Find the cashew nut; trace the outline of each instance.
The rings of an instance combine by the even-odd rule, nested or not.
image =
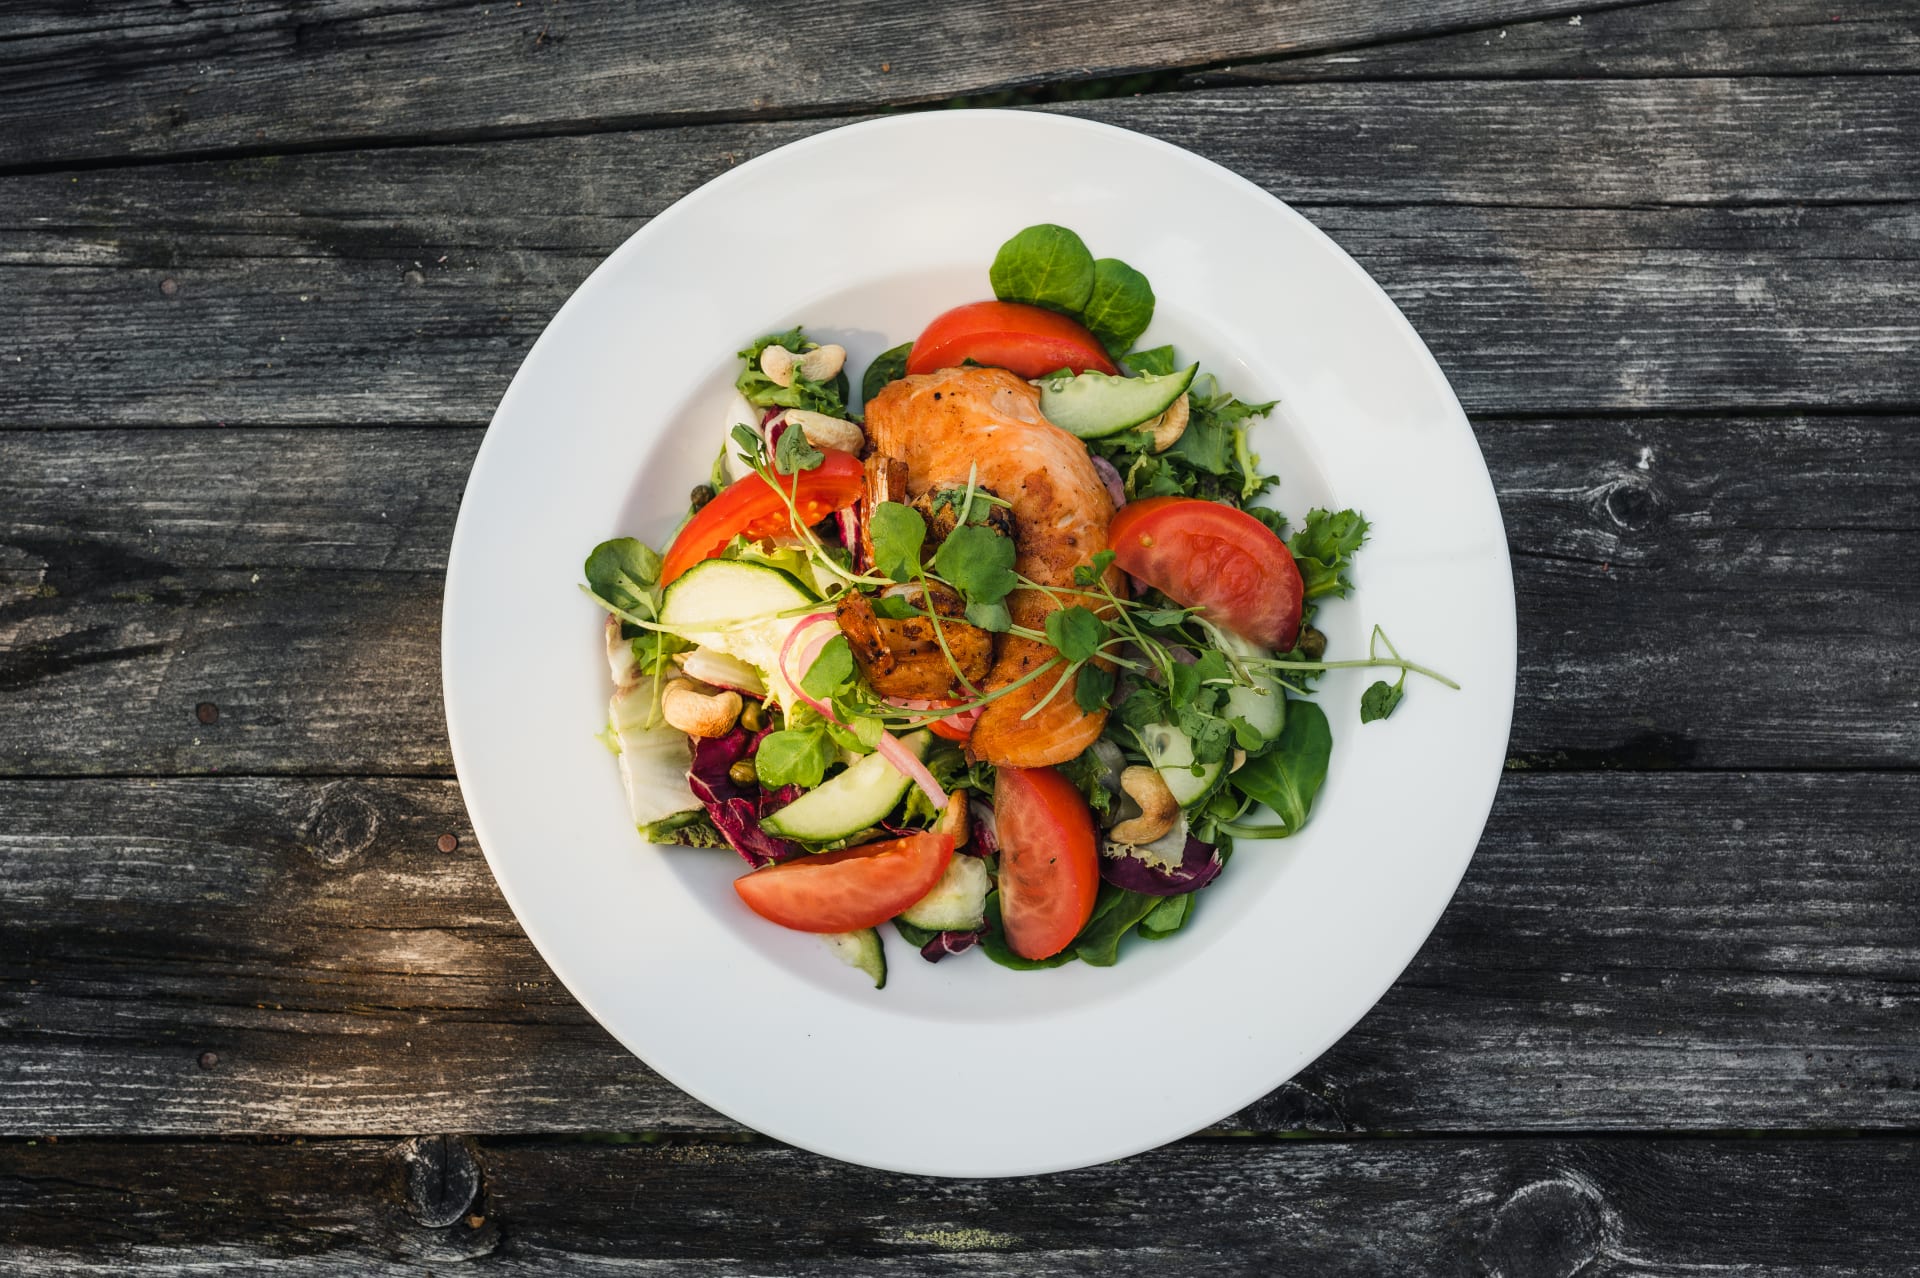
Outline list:
[[[731,690],[704,692],[688,679],[675,679],[668,684],[662,699],[662,709],[665,720],[672,727],[695,737],[712,738],[722,736],[730,730],[741,712],[743,701],[738,693]]]
[[[956,851],[968,842],[970,831],[968,801],[963,791],[956,791],[951,794],[946,808],[934,827],[936,833],[951,834]]]
[[[1231,765],[1228,770],[1229,774],[1236,773],[1244,766],[1248,757],[1247,751],[1237,747],[1233,752]]]
[[[1141,816],[1116,824],[1108,834],[1114,842],[1135,845],[1150,843],[1166,834],[1173,826],[1179,815],[1179,805],[1157,770],[1151,767],[1136,765],[1125,768],[1121,775],[1121,788],[1141,807]]]
[[[794,353],[777,344],[766,347],[762,352],[759,362],[761,372],[782,388],[791,386],[795,367],[798,362]]]
[[[781,387],[791,387],[796,374],[816,383],[826,382],[836,376],[843,368],[846,356],[845,348],[836,344],[827,344],[812,349],[800,355],[777,344],[764,349],[760,358],[760,370],[771,380]]]
[[[847,353],[844,347],[837,344],[824,344],[804,353],[799,359],[798,370],[802,376],[817,383],[823,383],[835,377],[843,368]]]
[[[801,409],[787,409],[784,418],[789,427],[797,427],[802,430],[809,442],[818,448],[833,448],[857,454],[865,447],[866,439],[860,427],[852,422],[814,411]]]
[[[1150,430],[1152,434],[1152,452],[1157,453],[1166,451],[1182,436],[1188,424],[1190,412],[1189,395],[1183,394],[1161,414],[1143,425],[1142,429]]]

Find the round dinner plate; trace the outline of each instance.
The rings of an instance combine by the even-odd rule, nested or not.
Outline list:
[[[1515,682],[1515,615],[1503,523],[1474,436],[1441,370],[1387,296],[1323,233],[1255,185],[1178,147],[1109,126],[1038,112],[960,111],[891,117],[825,132],[738,166],[658,215],[612,254],[571,297],[534,346],[501,402],[470,475],[450,553],[443,623],[443,691],[456,767],[477,837],[510,905],[554,972],[608,1031],[673,1084],[750,1128],[835,1158],[910,1173],[989,1177],[1067,1169],[1131,1154],[1206,1127],[1280,1085],[1352,1027],[1411,959],[1452,895],[1479,839],[1503,765]],[[890,979],[880,991],[812,936],[775,928],[747,912],[730,885],[746,867],[730,852],[645,846],[631,825],[614,762],[598,740],[609,692],[598,609],[577,589],[587,551],[613,535],[663,543],[720,447],[737,348],[793,323],[848,348],[851,377],[947,307],[988,296],[987,265],[1008,235],[1039,221],[1073,227],[1097,255],[1120,257],[1151,279],[1159,309],[1141,346],[1170,342],[1246,401],[1280,400],[1252,443],[1282,484],[1271,500],[1297,521],[1315,506],[1358,507],[1373,523],[1351,597],[1321,607],[1331,658],[1363,656],[1376,623],[1406,655],[1457,678],[1459,692],[1414,678],[1391,721],[1362,726],[1357,705],[1374,671],[1336,671],[1318,684],[1336,738],[1330,770],[1306,829],[1286,841],[1243,841],[1182,932],[1158,942],[1129,940],[1117,965],[1015,973],[972,953],[930,965],[883,925]]]

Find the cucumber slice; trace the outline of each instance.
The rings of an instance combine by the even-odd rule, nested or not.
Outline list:
[[[1169,374],[1120,377],[1089,371],[1076,376],[1062,372],[1042,379],[1040,408],[1050,422],[1082,439],[1100,438],[1140,424],[1161,414],[1189,389],[1199,366],[1195,364]]]
[[[763,829],[776,836],[808,842],[824,842],[844,838],[880,824],[902,798],[911,782],[878,753],[866,757],[761,821]],[[923,729],[902,737],[902,741],[918,758],[924,759],[930,746],[931,734]]]
[[[1173,797],[1183,808],[1191,806],[1209,794],[1225,769],[1223,761],[1200,765],[1198,774],[1195,769],[1191,740],[1174,725],[1154,722],[1135,730],[1135,736],[1149,761],[1160,773]]]
[[[1227,691],[1226,715],[1243,717],[1251,727],[1269,741],[1276,739],[1284,726],[1285,710],[1285,691],[1272,676],[1260,671],[1253,671],[1253,686],[1236,684]],[[1245,660],[1264,659],[1272,655],[1265,648],[1208,625],[1208,630],[1218,646],[1229,655]]]
[[[926,896],[901,912],[898,919],[912,926],[930,931],[973,931],[985,925],[985,898],[992,885],[984,861],[979,857],[956,853],[942,878]]]
[[[867,928],[851,932],[822,934],[822,938],[834,954],[848,964],[867,974],[873,980],[875,989],[884,988],[886,977],[886,961],[881,941],[876,928]]]
[[[661,622],[696,644],[748,662],[760,671],[770,693],[783,705],[794,704],[793,688],[779,669],[778,656],[790,633],[805,622],[806,611],[817,601],[786,573],[764,565],[716,559],[703,562],[689,569],[667,589],[660,613]]]

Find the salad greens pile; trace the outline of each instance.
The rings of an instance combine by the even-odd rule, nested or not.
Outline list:
[[[1388,719],[1404,699],[1408,672],[1458,686],[1402,655],[1376,626],[1364,658],[1328,660],[1328,637],[1314,623],[1320,602],[1349,596],[1370,525],[1358,511],[1313,509],[1296,526],[1268,503],[1280,483],[1250,446],[1249,428],[1276,403],[1243,401],[1201,371],[1184,394],[1185,427],[1171,443],[1155,436],[1160,417],[1083,440],[1128,503],[1156,497],[1200,498],[1247,513],[1284,541],[1300,576],[1303,613],[1291,650],[1271,652],[1223,630],[1204,614],[1142,583],[1116,589],[1115,551],[1103,550],[1075,571],[1072,588],[1044,585],[1020,574],[1008,501],[970,479],[918,502],[863,500],[857,518],[808,522],[799,505],[803,480],[829,461],[802,429],[765,430],[778,410],[800,410],[855,421],[845,369],[823,380],[769,375],[762,357],[774,345],[796,353],[817,348],[798,326],[745,346],[735,387],[762,422],[735,421],[709,482],[694,491],[691,516],[746,474],[765,483],[785,501],[788,535],[734,537],[718,559],[775,570],[794,589],[793,603],[719,627],[677,623],[665,596],[661,556],[629,537],[600,544],[585,562],[586,590],[617,622],[615,668],[617,748],[626,753],[661,723],[621,709],[620,696],[643,687],[658,706],[661,682],[710,649],[741,665],[752,715],[743,709],[724,777],[702,775],[698,749],[682,809],[641,826],[651,838],[709,846],[732,845],[751,861],[855,845],[950,820],[921,785],[906,785],[852,828],[819,834],[738,830],[847,773],[851,763],[945,718],[961,722],[1013,688],[1043,679],[1047,689],[1029,716],[1062,696],[1108,720],[1096,745],[1059,767],[1105,830],[1140,814],[1140,802],[1120,783],[1127,768],[1154,768],[1180,805],[1177,827],[1148,845],[1106,847],[1093,913],[1069,946],[1047,959],[1024,959],[1008,945],[996,889],[977,904],[977,927],[929,927],[899,916],[894,928],[931,960],[977,944],[996,964],[1021,969],[1116,962],[1125,938],[1165,939],[1192,921],[1198,893],[1221,871],[1238,837],[1285,838],[1305,826],[1327,774],[1334,736],[1313,684],[1328,669],[1375,667],[1390,672],[1360,697],[1360,723]],[[1156,298],[1146,276],[1116,258],[1096,258],[1073,230],[1047,223],[1024,229],[1001,246],[988,274],[995,297],[1075,317],[1129,377],[1164,377],[1183,367],[1171,345],[1133,349],[1152,321]],[[784,664],[798,628],[857,594],[881,621],[926,621],[964,695],[929,704],[879,696],[868,683],[848,635],[836,632],[813,647],[789,704],[752,702],[751,683],[774,684],[768,661]],[[995,771],[952,740],[931,740],[915,756],[935,791],[966,795],[980,851],[993,863]],[[965,671],[952,642],[965,627],[1044,642],[1054,654],[1010,686],[987,690]],[[911,341],[877,356],[860,380],[863,403],[906,374]],[[1023,588],[1056,596],[1042,630],[1015,625],[1006,600]],[[778,658],[726,636],[773,624],[786,627]]]

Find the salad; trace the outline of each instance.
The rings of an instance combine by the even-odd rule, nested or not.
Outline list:
[[[1280,480],[1262,471],[1246,430],[1274,404],[1242,401],[1169,346],[1135,349],[1155,310],[1150,281],[1118,259],[1096,259],[1072,230],[1039,224],[1010,238],[989,269],[993,298],[954,308],[865,368],[856,410],[844,350],[791,328],[746,346],[718,455],[664,552],[627,537],[597,545],[585,562],[586,590],[602,609],[613,692],[605,741],[617,757],[634,821],[646,841],[733,850],[750,867],[735,883],[743,905],[774,924],[820,934],[845,960],[885,985],[884,924],[931,962],[974,949],[1012,969],[1115,963],[1127,937],[1158,941],[1190,925],[1203,894],[1223,879],[1237,837],[1287,837],[1307,822],[1334,744],[1313,683],[1326,669],[1379,666],[1386,675],[1360,697],[1361,723],[1389,718],[1413,673],[1458,686],[1400,655],[1376,626],[1363,657],[1328,660],[1328,637],[1313,624],[1319,600],[1347,595],[1369,524],[1357,511],[1311,510],[1295,525],[1266,502]]]

